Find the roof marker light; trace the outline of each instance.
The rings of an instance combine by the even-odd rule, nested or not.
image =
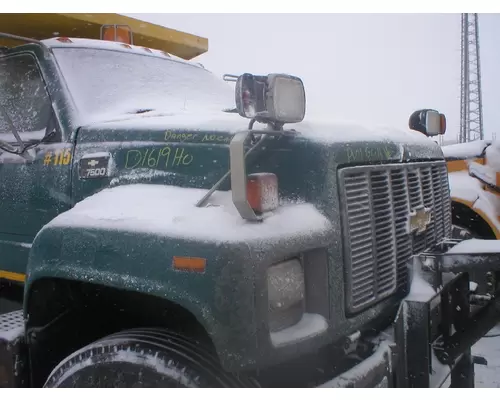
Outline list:
[[[57,40],[63,43],[74,43],[67,37],[59,37],[55,40]]]
[[[124,43],[126,44],[133,45],[133,34],[131,28],[127,25],[114,25],[109,24],[101,26],[101,40],[111,41]]]

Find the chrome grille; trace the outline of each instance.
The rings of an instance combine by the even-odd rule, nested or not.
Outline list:
[[[421,252],[437,243],[451,232],[451,217],[450,198],[446,166],[444,162],[435,162],[373,166],[349,167],[340,170],[340,189],[346,244],[345,248],[347,295],[347,304],[349,312],[357,312],[394,293],[407,283],[406,264],[410,256]],[[409,233],[409,217],[411,212],[423,207],[431,210],[431,220],[424,233]]]

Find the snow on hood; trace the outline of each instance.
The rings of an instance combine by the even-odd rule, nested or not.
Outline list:
[[[73,209],[61,214],[45,227],[65,226],[157,234],[163,236],[205,241],[228,242],[273,240],[285,237],[299,237],[326,232],[332,225],[312,204],[294,204],[282,205],[275,211],[268,214],[263,222],[253,223],[243,220],[238,213],[231,200],[231,192],[215,192],[210,199],[210,203],[207,207],[199,208],[194,205],[207,191],[202,189],[191,189],[172,186],[137,184],[106,189],[78,203]]]
[[[234,113],[225,112],[211,113],[179,113],[168,115],[158,111],[142,114],[126,116],[116,116],[108,115],[107,120],[95,121],[91,124],[92,128],[99,129],[127,130],[140,129],[163,129],[218,132],[236,132],[247,128],[249,121]],[[421,133],[380,126],[368,126],[349,121],[332,121],[310,120],[306,118],[302,123],[285,125],[285,129],[295,130],[311,140],[327,143],[338,142],[379,141],[406,144],[416,144],[433,147],[438,147],[433,141]],[[266,129],[266,125],[256,124],[254,129]]]
[[[420,133],[408,130],[402,130],[392,127],[380,125],[368,125],[350,121],[326,121],[318,120],[310,121],[306,120],[301,123],[295,125],[294,128],[307,136],[319,141],[323,141],[327,142],[336,141],[348,142],[353,141],[378,141],[391,142],[405,144],[416,144],[434,147],[438,146],[431,139]]]

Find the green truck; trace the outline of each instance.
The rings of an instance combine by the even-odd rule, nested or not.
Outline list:
[[[59,37],[19,36],[19,24],[0,36],[7,42],[0,55],[0,387],[387,387],[474,386],[474,364],[486,361],[471,354],[471,346],[498,322],[497,283],[500,249],[495,241],[450,239],[452,227],[447,170],[441,149],[428,136],[444,133],[444,116],[433,110],[419,110],[410,117],[410,131],[375,130],[369,127],[305,122],[305,91],[301,79],[283,74],[227,76],[221,81],[200,65],[186,60],[202,52],[206,42],[188,37],[182,58],[172,54],[183,40],[156,50],[145,46],[159,27],[152,26],[149,34],[129,18],[118,16],[112,25],[92,15],[57,14],[54,19],[68,30],[83,17],[90,21],[82,26],[103,24],[96,38],[67,37],[63,28],[39,24]],[[488,291],[478,293],[468,278],[472,269],[488,278]],[[35,16],[10,16],[3,21]]]

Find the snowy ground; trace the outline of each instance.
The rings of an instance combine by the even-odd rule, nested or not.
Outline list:
[[[500,324],[487,334],[489,335],[499,335],[496,337],[486,337],[479,341],[473,348],[473,354],[482,356],[486,358],[488,362],[488,366],[475,365],[476,387],[489,388],[499,388],[500,386]]]

